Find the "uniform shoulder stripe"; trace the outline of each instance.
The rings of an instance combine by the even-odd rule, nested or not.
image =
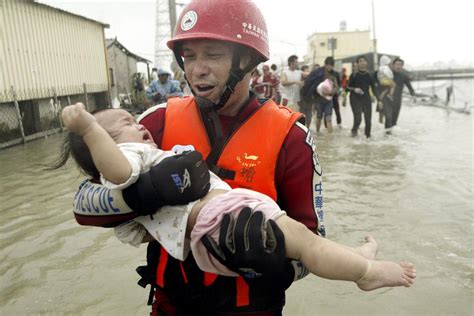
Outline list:
[[[301,129],[306,133],[308,133],[309,130],[308,129],[305,125],[300,122],[296,122],[296,126],[297,126]]]
[[[167,103],[160,103],[162,104],[155,105],[151,107],[144,112],[138,117],[137,121],[139,122],[144,118],[152,113],[153,113],[159,109],[165,108],[167,107]]]

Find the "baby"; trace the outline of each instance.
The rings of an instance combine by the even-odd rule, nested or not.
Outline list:
[[[320,83],[317,87],[317,93],[321,96],[327,100],[332,100],[334,92],[334,85],[332,81],[328,79],[325,79],[324,81]]]
[[[201,240],[202,236],[209,235],[217,242],[221,220],[226,213],[235,218],[244,207],[249,207],[254,211],[261,211],[267,220],[274,220],[284,234],[286,255],[288,258],[300,260],[309,271],[323,278],[352,281],[362,290],[373,290],[381,287],[400,286],[410,287],[415,279],[415,270],[412,264],[373,260],[378,247],[372,237],[366,237],[367,243],[358,248],[350,248],[325,239],[313,233],[305,226],[287,216],[271,198],[254,191],[243,189],[232,189],[216,176],[212,174],[210,191],[204,198],[184,206],[162,207],[154,216],[153,221],[149,216],[138,218],[127,225],[142,223],[151,235],[156,238],[169,253],[176,258],[183,260],[189,250],[186,239],[190,237],[190,248],[200,269],[204,271],[230,276],[239,275],[223,265],[207,251]],[[89,149],[94,163],[101,175],[103,183],[111,187],[123,187],[133,182],[140,172],[144,172],[152,165],[175,153],[158,149],[149,132],[126,111],[118,109],[108,109],[92,115],[85,110],[82,104],[66,106],[62,113],[62,118],[66,127],[73,133],[80,135]],[[151,222],[160,222],[160,226],[153,226]],[[184,175],[182,181],[187,181]],[[270,225],[276,224],[270,221]]]
[[[377,72],[377,78],[380,84],[382,92],[379,97],[380,101],[386,96],[391,100],[393,99],[393,95],[396,85],[394,81],[394,76],[392,71],[389,65],[390,65],[391,60],[388,56],[384,55],[380,59],[380,64],[379,68]]]

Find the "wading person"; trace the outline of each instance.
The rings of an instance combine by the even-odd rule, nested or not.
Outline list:
[[[287,107],[296,112],[299,111],[300,94],[300,90],[304,83],[304,79],[302,71],[298,69],[298,57],[295,55],[291,55],[288,59],[288,69],[282,71],[280,79],[281,89],[281,104]]]
[[[316,130],[319,132],[323,118],[324,119],[324,123],[329,132],[332,132],[332,113],[334,105],[334,100],[337,99],[337,93],[339,85],[339,74],[333,70],[334,60],[332,57],[327,57],[325,61],[325,67],[314,67],[310,74],[305,79],[302,90],[302,97],[306,104],[314,102],[315,106],[317,119],[316,120]],[[332,91],[330,95],[325,94],[321,95],[317,88],[326,80],[331,81]]]
[[[163,69],[159,69],[157,74],[158,78],[157,80],[153,80],[149,87],[147,88],[146,93],[147,98],[152,101],[156,104],[166,102],[167,99],[171,97],[181,97],[184,95],[178,82],[171,80],[171,73]]]
[[[342,129],[342,117],[340,112],[339,95],[337,92],[341,86],[341,81],[340,74],[334,68],[335,61],[334,58],[329,56],[325,60],[324,67],[326,75],[324,76],[334,82],[336,92],[333,96],[332,102],[334,111],[336,115],[336,122],[338,127]]]
[[[378,93],[375,86],[375,82],[373,78],[367,70],[367,60],[365,56],[359,56],[356,61],[357,63],[357,72],[352,74],[348,84],[347,90],[349,90],[351,94],[350,100],[351,104],[351,108],[354,116],[354,120],[353,127],[351,131],[351,136],[357,136],[359,125],[360,127],[362,113],[364,114],[365,128],[365,134],[368,139],[371,135],[372,102],[370,92],[370,88],[378,100]]]
[[[276,100],[277,98],[277,90],[276,90],[279,84],[279,82],[276,76],[270,71],[270,67],[268,65],[264,65],[262,66],[263,76],[263,81],[265,84],[265,92],[264,97],[267,99],[271,99],[278,103]]]
[[[272,74],[275,78],[276,79],[274,89],[275,93],[275,97],[274,101],[278,104],[281,104],[281,100],[280,83],[280,75],[278,71],[277,72],[277,68],[276,64],[272,64],[270,68],[272,72]]]
[[[269,59],[269,52],[265,22],[259,10],[251,1],[227,1],[192,1],[183,11],[178,21],[174,36],[168,43],[184,72],[195,97],[169,99],[166,104],[157,105],[143,114],[140,121],[149,131],[157,146],[167,151],[176,145],[191,145],[204,156],[210,169],[233,188],[244,187],[268,195],[295,220],[302,223],[315,233],[326,234],[321,221],[323,204],[322,195],[321,170],[311,134],[301,122],[302,116],[269,100],[259,100],[249,91],[251,71],[260,63]],[[229,250],[227,244],[219,244],[228,254],[222,263],[229,267],[249,267],[258,272],[254,278],[226,277],[204,272],[199,269],[191,253],[183,262],[173,259],[156,241],[148,245],[148,267],[140,270],[143,276],[142,284],[151,282],[154,289],[153,312],[157,314],[213,314],[280,315],[284,304],[284,292],[294,279],[303,276],[305,270],[283,258],[280,242],[273,252],[258,246],[247,248],[242,244],[244,240],[261,241],[261,230],[237,230],[246,226],[237,225],[228,232],[237,236],[235,248]],[[76,218],[84,224],[98,225],[89,218],[81,215],[81,210],[76,207]],[[177,188],[186,190],[181,177],[176,177]],[[146,192],[137,192],[142,199],[152,199]],[[87,182],[83,190],[91,185]],[[256,235],[244,238],[248,234]]]
[[[409,78],[404,71],[403,66],[404,68],[404,61],[399,58],[395,58],[392,64],[392,68],[394,76],[394,80],[396,85],[395,90],[393,94],[393,102],[392,125],[396,127],[402,103],[402,94],[404,86],[407,87],[411,96],[415,96],[415,92],[412,86]]]

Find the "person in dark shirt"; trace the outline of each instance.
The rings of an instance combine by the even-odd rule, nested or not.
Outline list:
[[[337,91],[340,85],[340,77],[338,72],[334,70],[334,59],[331,57],[327,57],[325,61],[324,67],[313,68],[310,74],[305,78],[303,86],[301,90],[301,97],[303,106],[302,109],[308,120],[308,108],[314,104],[317,113],[316,126],[316,130],[319,132],[323,118],[324,116],[324,123],[329,132],[332,132],[332,111],[334,107],[334,100],[337,100]],[[326,78],[333,82],[334,91],[332,100],[328,100],[321,96],[317,92],[317,88]],[[340,113],[338,108],[336,113],[338,126],[341,122]],[[338,102],[336,106],[340,106]]]
[[[354,123],[351,132],[352,136],[357,136],[357,132],[361,122],[361,114],[364,113],[365,129],[365,134],[368,139],[371,135],[371,116],[372,114],[371,109],[372,101],[369,89],[371,88],[374,95],[378,100],[378,94],[373,77],[371,75],[367,70],[368,62],[366,56],[359,56],[356,61],[357,63],[358,71],[352,74],[348,84],[347,90],[349,90],[351,94],[351,106],[354,117]]]
[[[325,68],[328,75],[334,78],[333,80],[336,85],[337,89],[342,86],[341,85],[341,80],[339,72],[338,72],[334,70],[334,66],[335,62],[333,57],[330,56],[325,59],[325,64],[324,68]],[[340,111],[339,100],[338,95],[337,93],[333,95],[332,103],[333,101],[333,108],[336,115],[336,120],[338,127],[342,128],[342,119]],[[325,123],[327,122],[326,120]]]
[[[402,99],[402,94],[404,86],[406,86],[410,92],[411,96],[415,96],[415,92],[410,82],[409,78],[404,71],[403,67],[405,62],[399,58],[395,58],[392,64],[393,68],[394,80],[396,85],[395,90],[393,96],[393,101],[392,124],[393,126],[397,125],[397,122],[401,107]]]
[[[350,75],[346,84],[345,91],[349,96],[349,101],[351,105],[356,101],[352,100],[354,99],[355,92],[351,92],[348,85],[350,81],[351,81],[355,74],[358,70],[358,66],[356,62],[353,62],[352,65],[352,70]]]

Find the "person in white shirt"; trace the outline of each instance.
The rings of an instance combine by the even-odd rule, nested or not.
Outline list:
[[[280,80],[281,86],[281,98],[282,96],[281,104],[291,109],[296,112],[300,111],[298,104],[300,100],[300,90],[304,83],[303,71],[297,69],[298,65],[298,57],[295,55],[291,55],[288,59],[288,69],[282,71]]]

